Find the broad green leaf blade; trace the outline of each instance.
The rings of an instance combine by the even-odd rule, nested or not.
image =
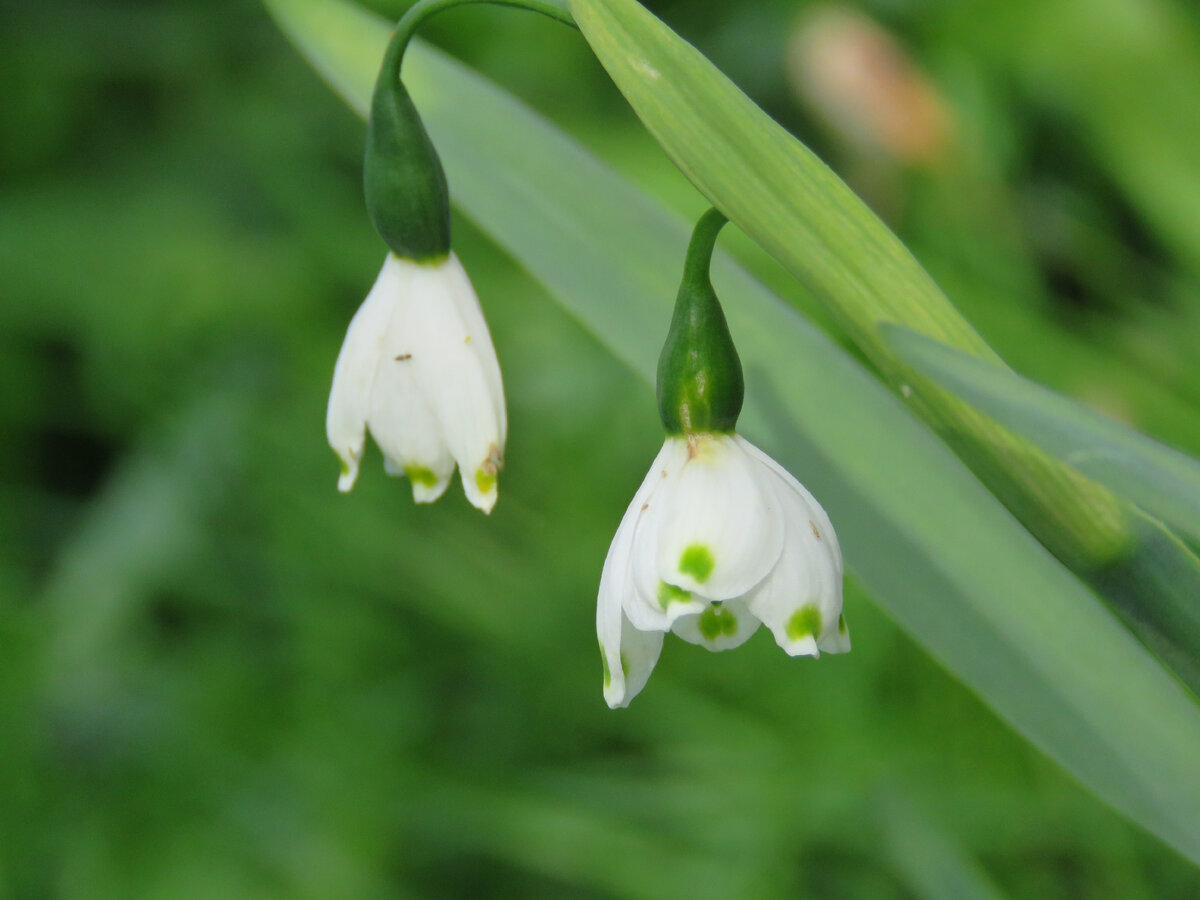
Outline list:
[[[771,254],[824,303],[872,362],[908,397],[911,407],[946,435],[1033,532],[1062,558],[1087,568],[1118,558],[1129,544],[1128,524],[1123,509],[1111,495],[931,384],[917,378],[878,335],[881,323],[898,323],[980,357],[1000,361],[952,305],[904,246],[827,166],[761,110],[705,58],[634,0],[570,0],[570,7],[585,37],[637,114],[679,168],[700,191]]]
[[[908,363],[1040,447],[1171,524],[1200,539],[1200,462],[1005,369],[971,356],[909,330],[892,326],[884,331],[889,342]]]
[[[748,388],[743,430],[805,481],[831,513],[852,572],[907,630],[1026,736],[1106,800],[1191,858],[1200,861],[1200,783],[1193,777],[1200,750],[1200,708],[1087,589],[1020,527],[952,453],[863,368],[722,255],[713,273],[745,365]],[[546,122],[479,76],[428,48],[415,46],[406,62],[405,79],[443,158],[455,204],[497,240],[609,349],[646,380],[645,404],[652,408],[655,364],[677,286],[689,228]],[[339,0],[269,0],[268,5],[291,38],[358,111],[364,111],[387,34],[386,24]],[[597,486],[597,491],[631,492],[635,485]],[[657,448],[658,435],[647,435],[647,461]]]

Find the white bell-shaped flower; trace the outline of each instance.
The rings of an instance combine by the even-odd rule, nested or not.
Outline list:
[[[389,253],[376,282],[351,323],[336,364],[327,415],[327,439],[343,464],[338,489],[349,492],[356,481],[368,429],[383,453],[387,473],[409,477],[416,503],[432,503],[444,493],[457,464],[468,500],[484,512],[490,512],[497,500],[497,475],[502,464],[507,424],[501,376],[492,341],[474,290],[457,257],[452,252],[438,262],[417,263]]]
[[[851,645],[842,612],[842,557],[831,521],[815,498],[775,461],[740,436],[730,433],[694,433],[669,436],[621,521],[605,561],[598,595],[597,628],[604,669],[604,695],[609,707],[624,707],[645,685],[658,658],[666,630],[714,651],[737,647],[765,623],[783,649],[792,656],[847,652]]]

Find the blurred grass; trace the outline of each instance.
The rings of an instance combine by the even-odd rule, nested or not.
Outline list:
[[[592,628],[595,581],[612,528],[658,439],[652,399],[523,275],[461,221],[455,239],[484,300],[506,371],[513,434],[501,503],[490,521],[470,510],[455,489],[437,507],[414,509],[404,488],[370,465],[350,498],[335,494],[336,466],[321,433],[328,376],[347,320],[373,276],[381,255],[357,194],[362,128],[295,55],[254,4],[167,2],[123,6],[62,2],[0,10],[0,32],[15,38],[0,59],[0,376],[0,461],[0,897],[158,898],[474,896],[569,897],[923,897],[936,876],[913,868],[957,858],[1012,897],[1194,897],[1196,870],[1092,799],[997,720],[851,589],[855,653],[809,666],[786,659],[763,638],[730,655],[670,643],[649,690],[625,716],[603,708]],[[970,31],[952,5],[876,10],[950,91],[976,85],[978,104],[957,104],[963,127],[991,128],[1006,140],[980,143],[971,196],[942,173],[878,172],[905,199],[890,220],[991,342],[1024,374],[1105,408],[1179,447],[1200,450],[1190,336],[1200,308],[1191,264],[1131,185],[1136,161],[1081,139],[1034,149],[1097,114],[1085,96],[1050,104],[1018,69],[1022,31]],[[436,35],[584,138],[628,174],[685,209],[695,203],[570,36],[530,54],[519,15],[448,14]],[[823,128],[739,34],[752,6],[656,5],[733,76],[757,65],[771,112],[809,138]],[[895,862],[878,811],[899,790],[939,853]],[[1100,241],[1046,238],[1046,203]],[[754,3],[753,15],[791,25],[792,3]],[[772,265],[743,245],[750,264],[791,292]],[[824,136],[827,159],[847,161],[851,150]],[[1010,230],[988,227],[997,204],[1012,215]],[[1085,277],[1101,266],[1118,266],[1126,280]]]

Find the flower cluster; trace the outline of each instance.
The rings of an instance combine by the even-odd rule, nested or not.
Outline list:
[[[797,656],[847,652],[850,644],[842,609],[842,559],[834,527],[816,499],[780,465],[734,431],[745,393],[740,360],[709,277],[710,260],[725,216],[711,209],[695,227],[658,372],[658,406],[667,439],[617,529],[602,570],[596,617],[608,706],[626,706],[645,685],[660,654],[666,631],[714,651],[738,647],[764,623],[787,654]],[[447,5],[446,0],[418,0],[398,25],[377,80],[368,127],[364,175],[368,212],[390,251],[371,291],[352,320],[336,363],[327,414],[327,437],[343,466],[338,489],[350,491],[357,479],[368,431],[383,452],[387,473],[408,476],[416,503],[432,503],[444,493],[457,466],[468,501],[487,514],[495,505],[508,423],[499,366],[477,295],[451,247],[448,189],[440,161],[399,76],[403,51],[420,18]],[[533,2],[528,8],[559,17],[561,7]]]

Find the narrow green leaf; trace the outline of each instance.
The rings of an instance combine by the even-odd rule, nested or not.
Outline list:
[[[882,794],[876,802],[883,835],[883,846],[898,876],[909,888],[915,896],[924,900],[1005,900],[1005,895],[982,868],[953,837],[940,830],[923,815],[908,798],[893,790]]]
[[[757,106],[699,53],[634,0],[570,0],[570,7],[589,44],[648,129],[697,188],[768,251],[829,308],[845,330],[892,383],[906,394],[912,407],[947,436],[1034,533],[1065,560],[1088,567],[1118,558],[1128,547],[1129,531],[1122,508],[1109,494],[937,388],[916,378],[878,335],[881,323],[899,323],[987,360],[999,359],[952,305],[904,246],[829,168]]]
[[[996,366],[904,328],[889,325],[884,332],[890,344],[909,364],[1053,455],[1164,520],[1200,539],[1200,462],[1032,382],[1003,367]]]
[[[1195,460],[1035,384],[1002,367],[972,357],[909,330],[891,325],[883,327],[885,338],[912,366],[1050,453],[1173,525],[1200,539],[1200,464]],[[1135,632],[1195,690],[1200,684],[1200,561],[1172,535],[1150,520],[1138,523],[1139,551],[1121,565],[1094,572],[1093,579],[1119,609]]]
[[[863,368],[720,253],[712,273],[745,365],[747,388],[743,430],[805,481],[831,513],[852,572],[902,625],[1019,730],[1102,797],[1193,859],[1200,860],[1200,782],[1193,777],[1200,752],[1200,708],[1085,587],[1020,527],[952,453]],[[611,351],[645,379],[647,409],[653,409],[653,373],[684,258],[689,228],[535,114],[466,68],[425,47],[414,46],[406,63],[405,78],[445,163],[453,202],[520,262]],[[339,0],[268,0],[282,27],[357,110],[364,111],[387,34],[386,24]],[[647,436],[647,460],[657,448],[658,434]],[[633,486],[597,486],[597,492],[632,490]]]

